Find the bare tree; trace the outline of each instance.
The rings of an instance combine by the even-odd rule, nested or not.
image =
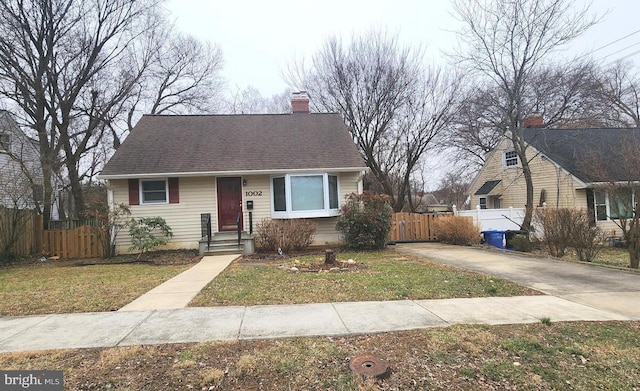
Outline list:
[[[301,62],[291,66],[288,77],[292,85],[309,92],[313,109],[322,112],[337,112],[341,114],[350,129],[354,140],[377,182],[386,194],[390,196],[394,210],[401,211],[407,202],[411,209],[411,181],[419,164],[449,123],[453,113],[453,104],[459,88],[459,79],[436,68],[424,68],[421,50],[402,47],[397,38],[380,31],[375,31],[354,38],[347,44],[335,37],[328,40],[320,51],[313,56],[310,67]]]
[[[458,34],[465,47],[459,50],[454,57],[465,65],[470,71],[475,72],[497,88],[504,106],[500,106],[501,116],[504,120],[506,133],[511,139],[514,149],[520,161],[523,176],[526,183],[526,214],[521,228],[528,230],[530,228],[533,209],[533,182],[526,154],[526,148],[521,129],[525,114],[525,93],[534,72],[545,64],[551,55],[580,35],[597,22],[597,17],[589,15],[589,4],[578,9],[573,2],[565,0],[499,0],[488,2],[481,0],[454,0],[455,12],[464,25]]]
[[[3,0],[0,5],[0,93],[13,104],[25,124],[31,127],[38,141],[44,184],[44,216],[46,225],[50,214],[53,176],[63,164],[67,171],[76,205],[80,214],[84,204],[81,187],[80,161],[86,152],[97,146],[105,131],[104,118],[126,98],[140,76],[143,67],[128,63],[131,44],[147,26],[144,18],[158,3],[150,0],[144,1],[115,0],[107,2],[92,0],[58,0],[50,1],[28,0],[21,1]]]
[[[637,70],[631,62],[615,62],[598,74],[597,83],[595,90],[598,100],[603,106],[602,113],[607,116],[608,122],[614,126],[629,126],[640,127],[640,76]]]
[[[200,41],[191,36],[176,32],[174,27],[165,20],[145,32],[145,41],[140,45],[151,49],[152,56],[146,69],[133,88],[131,96],[123,104],[123,108],[127,113],[127,124],[126,131],[130,131],[141,113],[159,114],[210,113],[218,110],[224,83],[220,75],[223,65],[223,57],[221,49],[212,43]],[[118,148],[123,133],[112,127],[114,148]]]
[[[45,188],[43,201],[45,225],[49,219],[53,189],[52,178],[63,171],[67,176],[76,216],[83,216],[85,205],[81,182],[96,174],[102,161],[109,153],[106,142],[116,147],[141,111],[152,113],[205,110],[220,89],[219,71],[222,64],[221,51],[213,45],[201,43],[190,37],[176,34],[160,11],[161,0],[55,0],[51,1],[29,0],[0,0],[0,93],[18,115],[22,124],[30,129],[38,143]]]
[[[460,209],[465,209],[467,196],[467,192],[470,182],[469,178],[464,173],[458,172],[448,172],[441,180],[438,189],[432,193],[439,202],[450,206],[455,205]]]
[[[291,112],[291,91],[288,89],[279,94],[275,94],[269,97],[263,96],[257,88],[250,86],[242,90],[238,89],[231,92],[230,96],[225,102],[223,112],[231,114],[279,114]]]

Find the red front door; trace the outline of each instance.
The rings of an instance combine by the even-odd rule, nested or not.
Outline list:
[[[242,182],[240,177],[230,177],[228,178],[217,178],[217,190],[218,212],[218,227],[219,231],[237,231],[237,220],[239,215],[242,211]],[[242,216],[240,216],[240,227],[242,230]]]

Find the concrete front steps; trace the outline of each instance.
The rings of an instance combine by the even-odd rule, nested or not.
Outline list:
[[[214,255],[239,254],[251,254],[255,252],[254,237],[246,232],[242,231],[241,234],[240,244],[238,244],[238,232],[217,232],[213,234],[209,246],[207,246],[207,239],[205,238],[201,239],[199,243],[199,256]]]

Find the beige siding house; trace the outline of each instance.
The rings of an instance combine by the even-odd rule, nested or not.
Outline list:
[[[615,150],[615,146],[620,144],[625,137],[640,137],[640,130],[635,128],[601,129],[550,129],[539,127],[522,129],[527,145],[526,153],[532,173],[535,207],[572,208],[589,210],[595,222],[606,232],[615,231],[616,225],[612,220],[615,216],[615,206],[606,190],[606,186],[590,175],[582,162],[595,152]],[[471,208],[489,209],[506,208],[524,208],[526,204],[526,187],[519,158],[515,154],[510,140],[506,136],[493,151],[489,153],[484,165],[473,180],[469,188]],[[619,163],[619,157],[611,156],[610,164],[614,165]],[[621,174],[619,181],[630,180]]]
[[[292,114],[259,115],[147,115],[142,118],[102,171],[101,178],[108,180],[111,204],[129,204],[133,217],[162,216],[175,234],[167,248],[197,248],[203,237],[203,218],[210,217],[211,229],[216,234],[237,234],[239,218],[242,232],[249,233],[264,219],[312,219],[317,227],[314,245],[334,244],[341,240],[335,228],[340,206],[346,195],[362,191],[362,180],[366,167],[340,115],[309,113],[309,99],[304,95],[294,97]],[[125,232],[119,236],[116,246],[118,252],[127,252],[130,244]]]

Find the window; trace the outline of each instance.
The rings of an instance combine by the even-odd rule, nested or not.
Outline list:
[[[596,215],[596,220],[601,221],[606,221],[607,219],[606,192],[601,190],[595,190],[594,193],[594,208]]]
[[[491,204],[493,209],[500,209],[501,207],[501,201],[500,196],[492,196],[491,198],[490,196]]]
[[[487,209],[487,199],[483,197],[479,199],[479,205],[481,209]]]
[[[622,189],[614,195],[604,190],[594,190],[593,194],[594,194],[593,200],[596,220],[601,221],[605,221],[613,219],[628,218],[633,217],[632,204],[633,206],[634,198],[631,189]]]
[[[631,189],[621,189],[614,194],[609,194],[609,201],[610,211],[609,215],[611,219],[629,218],[633,217],[633,209],[632,205],[633,200],[632,193]]]
[[[272,216],[276,218],[315,217],[321,217],[334,216],[338,215],[339,207],[339,198],[338,179],[337,175],[323,174],[295,175],[287,175],[272,177],[271,183],[272,197]]]
[[[509,151],[504,153],[504,163],[505,167],[513,167],[518,166],[518,157],[515,151]]]
[[[141,181],[141,203],[145,204],[150,203],[167,203],[167,182],[164,180],[155,180],[151,181]]]
[[[7,133],[0,133],[0,152],[5,152],[10,150],[11,136]]]

